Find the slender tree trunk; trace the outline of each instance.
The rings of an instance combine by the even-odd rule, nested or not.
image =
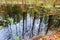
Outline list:
[[[57,26],[59,29],[60,25],[60,19],[58,19],[58,24]]]
[[[30,14],[30,28],[31,26],[31,12]],[[30,39],[32,35],[31,34],[30,32]],[[31,32],[31,27],[30,30]]]
[[[32,33],[32,38],[34,36],[33,33],[34,26],[36,17],[36,13],[35,11],[34,16],[32,27],[32,31],[31,29]]]
[[[40,26],[42,22],[43,18],[43,16],[41,14],[40,20],[38,32],[38,36],[40,33]]]
[[[20,28],[20,20],[19,23],[19,33],[21,33]],[[21,36],[19,34],[19,40],[21,40]],[[19,17],[20,19],[20,14]]]
[[[27,13],[25,12],[23,12],[23,28],[22,35],[24,39],[24,24],[25,26],[24,22],[25,24],[24,20]]]
[[[17,15],[15,15],[13,16],[16,28],[16,33],[17,37],[18,35],[17,32],[18,34],[17,29],[17,22],[18,18],[17,20]]]
[[[17,28],[17,24],[15,24],[16,26],[16,35],[18,36]]]
[[[24,16],[26,17],[23,19],[26,19],[26,25],[25,23],[26,27],[27,30],[27,13],[26,11]]]
[[[48,22],[48,26],[45,34],[47,34],[49,29],[50,29],[51,23],[52,14],[51,16],[50,14]]]
[[[20,20],[19,22],[19,33],[21,33],[21,32],[20,29],[21,31],[20,26]],[[21,40],[21,36],[19,36],[19,40]],[[19,13],[19,17],[21,21],[20,15]]]
[[[11,24],[10,25],[10,30],[12,34]]]
[[[12,34],[11,23],[10,26],[11,35],[12,37]]]
[[[22,35],[24,39],[24,12],[23,14],[23,28]]]
[[[25,23],[26,27],[25,25],[26,29],[25,29],[27,32],[27,11],[25,15],[26,19],[25,17],[26,21],[26,25]]]

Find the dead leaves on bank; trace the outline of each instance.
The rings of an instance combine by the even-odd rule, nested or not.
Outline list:
[[[56,33],[49,35],[43,37],[39,36],[32,39],[33,40],[60,40],[60,30],[56,32]]]

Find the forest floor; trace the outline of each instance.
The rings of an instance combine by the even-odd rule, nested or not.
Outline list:
[[[55,28],[51,31],[55,30],[54,31],[52,34],[48,34],[44,36],[40,36],[40,35],[32,38],[32,40],[60,40],[60,28]]]

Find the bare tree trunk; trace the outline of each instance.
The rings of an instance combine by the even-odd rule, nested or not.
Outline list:
[[[26,32],[27,30],[27,11],[25,15],[26,19],[25,17],[26,21],[26,25],[25,23],[26,27],[25,25],[26,30],[25,28]]]
[[[16,33],[17,37],[18,35],[17,32],[18,34],[17,29],[17,24],[15,24],[16,26]]]
[[[21,33],[20,28],[20,20],[19,23],[19,33]],[[21,40],[21,36],[19,34],[19,40]],[[21,21],[20,15],[19,13],[19,17]]]
[[[58,23],[59,22],[57,27],[59,28],[60,26],[60,19],[58,19]]]
[[[32,27],[32,31],[31,29],[32,33],[32,38],[34,36],[33,33],[34,26],[36,17],[36,13],[35,11],[34,16]]]
[[[24,12],[23,14],[23,27],[22,36],[25,36],[24,35]],[[23,38],[24,38],[25,37],[23,37]]]
[[[10,29],[12,38],[13,40],[12,31],[11,25],[10,23]]]
[[[51,16],[50,14],[48,22],[48,26],[45,34],[47,34],[49,29],[50,29],[51,23],[52,14]]]
[[[43,18],[43,15],[41,15],[40,20],[38,32],[38,36],[40,33],[40,26],[42,22]]]
[[[25,24],[24,20],[27,13],[28,12],[23,12],[23,28],[22,35],[24,39],[24,26],[25,28],[24,24],[25,26],[24,22]]]
[[[30,15],[30,28],[32,24],[31,23],[31,12]],[[32,35],[31,34],[30,32],[30,39]],[[31,29],[30,30],[31,32]]]

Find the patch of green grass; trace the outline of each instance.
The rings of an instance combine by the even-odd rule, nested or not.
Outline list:
[[[3,27],[4,26],[0,26],[0,31]]]
[[[15,36],[14,40],[15,38],[15,40],[19,40],[19,36]]]

